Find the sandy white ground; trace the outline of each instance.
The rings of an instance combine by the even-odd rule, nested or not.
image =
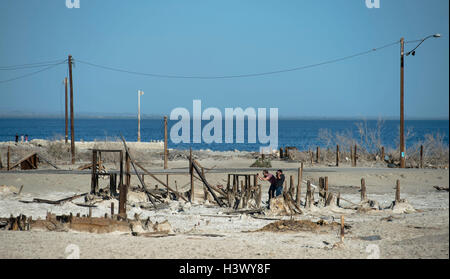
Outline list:
[[[136,212],[143,218],[150,217],[152,221],[169,220],[176,235],[159,238],[136,237],[117,233],[103,235],[69,232],[22,232],[0,231],[0,258],[67,258],[66,247],[71,244],[79,246],[81,258],[363,258],[372,257],[391,258],[449,258],[449,192],[438,192],[432,186],[449,187],[449,171],[444,169],[411,169],[363,168],[332,168],[306,167],[303,177],[317,183],[318,177],[329,176],[330,190],[357,204],[360,198],[358,191],[361,177],[366,179],[368,198],[378,201],[382,207],[388,207],[394,199],[394,186],[397,179],[401,181],[402,196],[418,211],[410,214],[396,214],[390,210],[368,213],[360,213],[343,209],[308,211],[296,218],[314,220],[324,219],[330,221],[344,215],[346,222],[352,226],[345,239],[345,247],[332,249],[333,244],[339,241],[338,231],[326,233],[298,232],[293,233],[249,232],[259,229],[274,221],[256,219],[246,215],[223,217],[229,209],[203,204],[200,195],[204,192],[197,181],[198,202],[192,205],[173,201],[168,208],[155,211],[128,206],[128,215],[131,219]],[[57,214],[78,213],[87,214],[87,209],[68,202],[61,206],[19,203],[19,200],[31,200],[35,198],[58,199],[90,191],[90,175],[26,174],[0,173],[0,185],[7,185],[16,187],[25,186],[20,197],[8,191],[0,191],[0,217],[22,214],[43,218],[48,211]],[[252,163],[252,159],[226,155],[223,159],[209,158],[199,161],[204,167],[232,168],[247,167]],[[170,184],[174,185],[176,179],[179,189],[188,190],[188,176],[179,175],[170,177]],[[102,216],[110,211],[110,200],[99,204],[93,211],[93,216]],[[211,183],[225,185],[226,174],[211,173],[206,176]],[[299,164],[273,160],[273,168],[296,168]],[[187,167],[185,159],[168,163],[171,168]],[[146,182],[152,187],[157,183],[146,177]],[[263,200],[267,200],[267,185],[265,184]],[[108,180],[100,181],[101,186],[107,186]],[[393,215],[391,222],[382,219]],[[134,176],[131,183],[137,185],[137,181]],[[297,174],[287,172],[286,176]],[[350,205],[343,201],[341,205]],[[111,164],[108,168],[116,168]]]

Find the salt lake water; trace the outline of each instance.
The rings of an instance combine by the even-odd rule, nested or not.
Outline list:
[[[351,134],[355,139],[359,138],[358,128],[356,124],[363,120],[322,120],[302,119],[298,120],[280,119],[278,123],[278,146],[295,146],[301,150],[305,150],[319,146],[323,147],[336,144],[334,135],[338,132]],[[121,133],[127,141],[137,141],[137,119],[103,118],[80,118],[75,120],[75,140],[94,141],[115,140],[120,138]],[[14,141],[16,133],[23,135],[27,134],[29,139],[56,139],[64,137],[65,129],[65,120],[61,118],[0,118],[0,141]],[[439,133],[444,136],[444,141],[448,146],[449,120],[405,120],[405,130],[412,130],[412,136],[408,138],[406,145],[410,146],[424,139],[425,135]],[[246,134],[244,143],[218,143],[176,144],[169,140],[169,148],[184,149],[191,147],[195,149],[208,149],[221,151],[228,150],[236,150],[255,151],[259,150],[260,144],[256,143],[248,143]],[[141,141],[164,140],[164,125],[162,119],[142,119],[141,124]],[[381,137],[382,144],[387,147],[395,147],[398,142],[399,120],[385,120],[383,126]],[[367,127],[374,130],[377,125],[377,120],[366,120]],[[324,130],[328,130],[332,136],[327,140],[318,137]],[[169,134],[171,126],[178,121],[169,121]],[[222,125],[222,130],[223,139],[225,134],[224,129],[225,125]],[[266,131],[269,135],[269,122]],[[203,125],[210,121],[204,121]]]

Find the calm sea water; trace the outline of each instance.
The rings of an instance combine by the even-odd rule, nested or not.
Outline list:
[[[278,127],[278,138],[279,146],[294,146],[302,150],[319,146],[324,147],[328,144],[335,144],[334,137],[330,137],[329,142],[319,139],[319,134],[326,129],[333,135],[337,132],[351,133],[354,137],[358,139],[358,130],[356,123],[362,121],[354,120],[279,120]],[[127,141],[137,141],[137,120],[133,119],[75,119],[75,140],[91,141],[96,140],[114,140],[120,137],[121,132]],[[13,119],[1,118],[0,123],[0,141],[13,141],[16,134],[23,135],[27,134],[30,139],[52,139],[64,137],[65,123],[64,119],[45,119],[41,118],[33,119]],[[408,147],[419,141],[423,140],[425,135],[439,132],[444,137],[444,141],[448,146],[449,120],[406,120],[405,125],[407,130],[411,130],[414,134],[406,142]],[[244,143],[222,144],[213,143],[209,144],[202,143],[198,144],[175,144],[169,140],[169,148],[188,149],[191,145],[193,149],[230,150],[238,150],[255,151],[259,150],[259,144]],[[162,140],[164,135],[163,120],[145,119],[141,121],[141,141]],[[385,120],[382,131],[382,144],[386,146],[395,147],[398,140],[399,120]],[[377,126],[377,120],[366,120],[367,125],[371,130]],[[171,126],[177,121],[169,121],[169,134]]]

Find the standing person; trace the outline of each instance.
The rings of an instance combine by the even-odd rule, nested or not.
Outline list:
[[[28,140],[28,135],[26,133],[25,137],[25,141],[27,144]]]
[[[16,132],[15,138],[15,142],[18,143],[19,139],[19,137],[17,133]]]
[[[280,168],[276,173],[276,189],[275,198],[283,193],[283,187],[285,180],[285,175],[284,175],[282,170]]]
[[[25,142],[24,141],[24,137],[25,136],[21,135],[21,143]]]
[[[257,176],[260,180],[270,182],[269,193],[268,191],[269,197],[268,204],[270,209],[270,201],[274,196],[276,188],[276,180],[275,176],[269,173],[268,170],[264,170],[263,173],[263,177]]]

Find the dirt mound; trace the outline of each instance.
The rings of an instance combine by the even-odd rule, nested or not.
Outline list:
[[[302,231],[315,232],[321,233],[322,232],[327,232],[334,231],[339,228],[340,228],[340,224],[336,222],[328,222],[322,219],[316,222],[308,220],[282,220],[271,223],[256,231],[257,232],[298,232]],[[345,225],[347,230],[351,226]]]

